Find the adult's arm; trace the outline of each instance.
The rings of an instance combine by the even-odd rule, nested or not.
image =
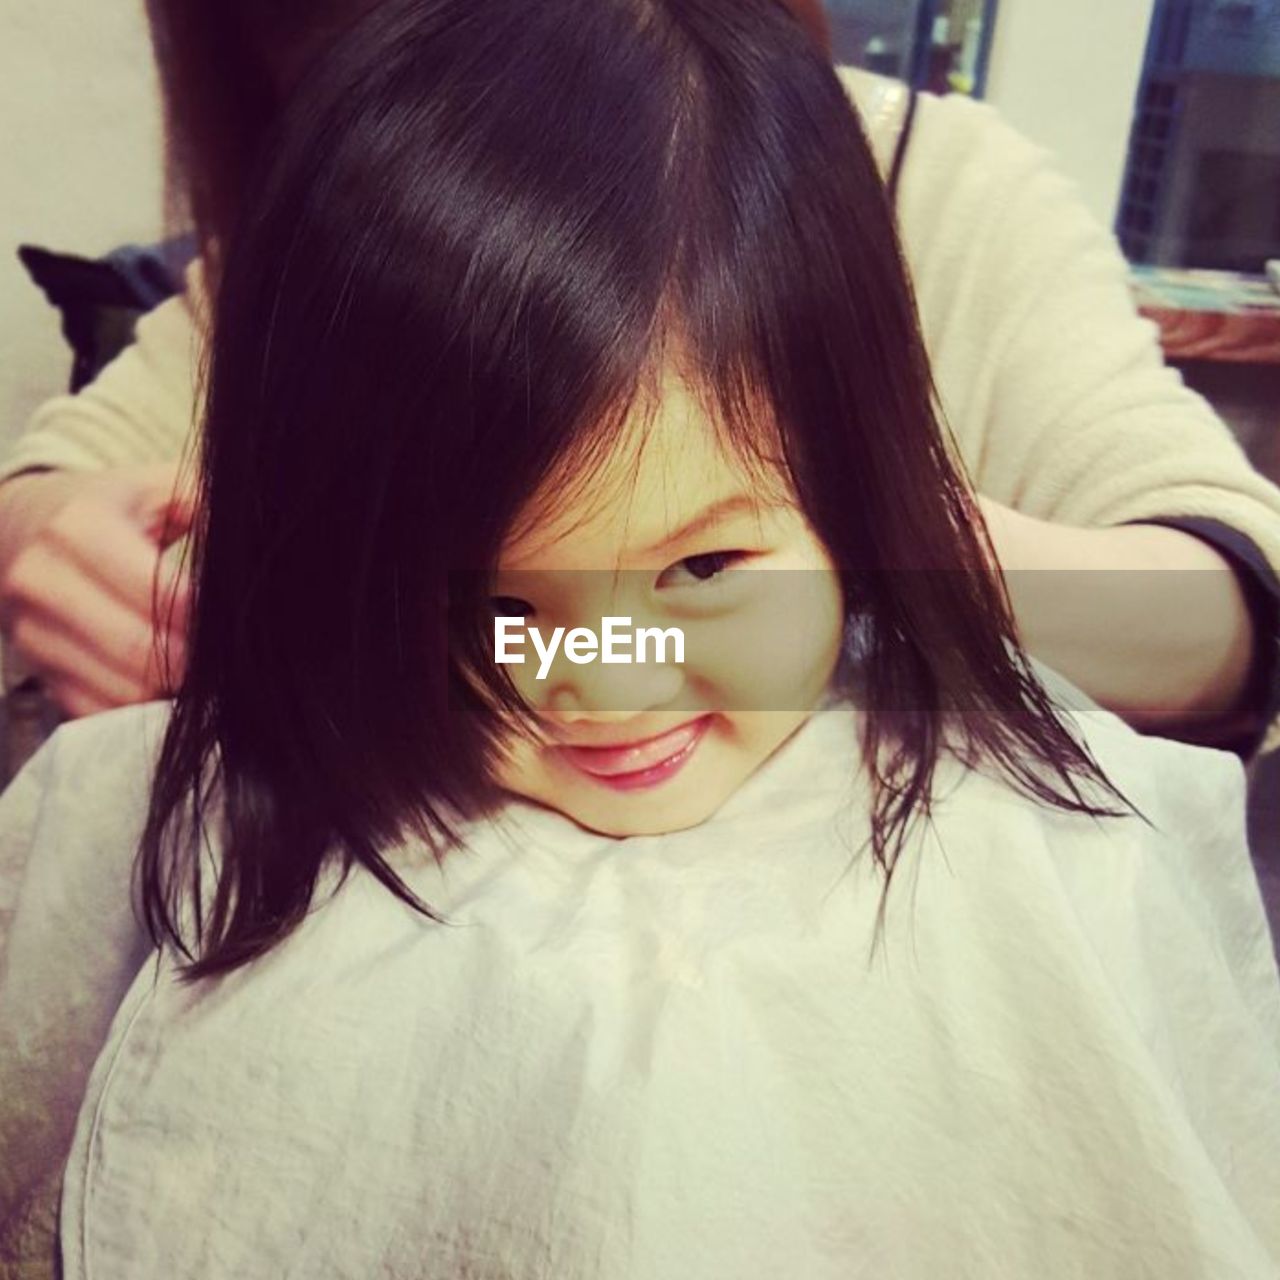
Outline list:
[[[1129,292],[1127,266],[1111,234],[1097,223],[1046,152],[1011,129],[992,108],[966,99],[922,96],[897,191],[900,227],[944,412],[975,487],[987,500],[1022,517],[994,530],[1019,628],[1028,647],[1098,700],[1143,727],[1210,738],[1215,725],[1239,727],[1245,698],[1262,707],[1255,672],[1274,658],[1275,634],[1259,634],[1259,611],[1249,609],[1249,568],[1226,551],[1211,531],[1233,532],[1273,574],[1280,568],[1280,489],[1255,472],[1224,422],[1164,364],[1156,327],[1138,315]],[[1280,744],[1280,724],[1266,730],[1267,745]]]
[[[1035,519],[981,499],[1021,637],[1030,651],[1089,690],[1091,696],[1139,728],[1252,753],[1276,710],[1277,620],[1280,584],[1252,544],[1249,556],[1232,557],[1229,549],[1239,534],[1215,521],[1185,521],[1186,528],[1144,521],[1117,528],[1076,528]]]

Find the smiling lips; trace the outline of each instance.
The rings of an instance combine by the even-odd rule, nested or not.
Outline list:
[[[690,758],[710,725],[711,716],[704,716],[655,737],[627,744],[603,747],[560,747],[559,751],[565,760],[594,780],[617,790],[634,790],[654,786],[674,776]]]

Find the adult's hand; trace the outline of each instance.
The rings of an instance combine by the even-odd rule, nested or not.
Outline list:
[[[51,472],[18,476],[0,485],[0,616],[9,642],[63,711],[73,717],[154,698],[171,691],[184,669],[189,587],[185,575],[161,561],[165,548],[189,531],[193,503],[191,493],[180,485],[177,464],[156,464],[87,474]]]

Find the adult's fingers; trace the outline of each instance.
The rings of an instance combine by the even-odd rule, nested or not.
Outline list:
[[[128,512],[136,524],[158,546],[168,546],[189,532],[194,519],[196,504],[196,494],[190,473],[177,464],[169,463],[129,469],[117,477],[118,491],[126,498]]]
[[[106,696],[100,691],[70,677],[55,679],[47,679],[42,683],[46,694],[63,714],[71,718],[78,718],[111,710],[123,705],[130,705]],[[144,701],[147,699],[139,698],[131,701]]]
[[[11,641],[46,682],[79,674],[82,688],[116,702],[122,696],[135,700],[156,697],[175,688],[186,666],[185,621],[154,627],[151,616],[129,608],[96,581],[85,576],[76,564],[35,548],[30,554],[32,576],[40,585],[28,593],[10,631]],[[120,681],[130,692],[122,695]]]
[[[189,528],[194,506],[189,492],[177,484],[178,469],[170,464],[80,476],[36,477],[32,488],[19,480],[8,493],[9,537],[0,588],[3,621],[13,646],[42,677],[58,704],[74,715],[167,693],[181,676],[186,661],[185,640],[190,591],[187,575],[164,555],[164,547]]]
[[[20,621],[14,632],[14,640],[29,657],[35,673],[60,705],[64,705],[61,690],[73,685],[81,694],[92,697],[105,706],[121,706],[148,699],[152,695],[141,678],[125,674],[104,660],[96,648],[84,645],[75,637],[37,617],[26,614]]]
[[[84,579],[95,583],[133,611],[149,617],[157,597],[159,550],[143,530],[113,507],[96,502],[70,503],[51,521],[39,546],[53,559],[60,559],[75,565]],[[14,564],[9,577],[14,589],[21,592],[20,577],[31,572],[21,556]]]

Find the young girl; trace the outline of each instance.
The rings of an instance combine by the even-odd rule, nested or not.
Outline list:
[[[5,1131],[6,1209],[65,1146],[65,1107],[85,1089],[61,1200],[62,1263],[67,1277],[423,1277],[1275,1276],[1280,1249],[1280,987],[1243,840],[1241,769],[1230,756],[1138,737],[1109,714],[1055,703],[1018,649],[968,491],[937,418],[915,318],[878,172],[837,78],[775,0],[390,0],[321,59],[286,112],[226,258],[209,373],[193,629],[176,705],[122,711],[65,730],[4,799],[7,859],[27,867],[10,932],[0,1018],[4,1096],[24,1100]],[[497,663],[495,616],[549,633],[620,617],[684,635],[682,661]],[[118,889],[136,852],[137,917]]]

